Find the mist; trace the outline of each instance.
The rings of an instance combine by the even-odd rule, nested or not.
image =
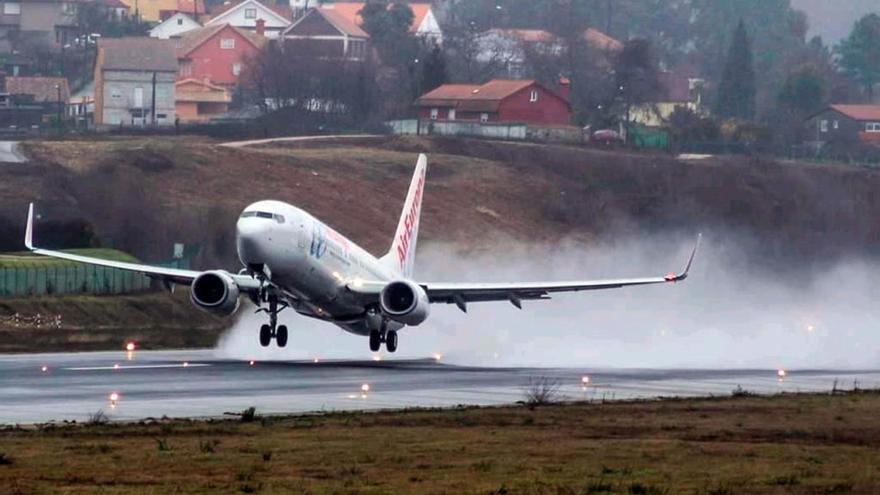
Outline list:
[[[657,368],[875,368],[880,360],[880,310],[875,309],[880,293],[880,267],[863,260],[842,261],[820,272],[783,275],[750,265],[746,242],[732,246],[730,235],[706,236],[688,279],[683,283],[556,295],[549,301],[525,301],[520,311],[507,302],[470,304],[466,315],[453,305],[434,305],[426,324],[400,331],[400,346],[394,358],[424,358],[440,354],[443,362],[464,365],[497,366]],[[660,276],[682,268],[695,239],[679,236],[654,236],[589,247],[571,242],[543,245],[526,245],[501,241],[493,249],[467,253],[451,245],[427,244],[419,251],[417,280],[432,281],[529,281]],[[254,315],[252,306],[219,340],[216,350],[218,357],[262,360],[373,359],[365,338],[351,335],[334,326],[286,312],[278,317],[291,330],[287,349],[259,347],[256,334],[266,315]],[[384,350],[378,356],[391,358]]]

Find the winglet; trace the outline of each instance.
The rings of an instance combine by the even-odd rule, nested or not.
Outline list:
[[[667,282],[676,282],[685,280],[688,277],[689,271],[693,262],[701,242],[702,234],[698,234],[696,242],[685,267],[683,271],[679,274],[675,274],[671,273],[665,277]]]
[[[34,205],[33,203],[30,203],[28,213],[25,236],[25,247],[29,250],[34,250],[33,241],[33,227]]]

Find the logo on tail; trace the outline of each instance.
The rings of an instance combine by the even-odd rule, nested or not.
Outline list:
[[[405,202],[390,250],[382,259],[384,265],[405,277],[412,277],[419,226],[419,222],[426,177],[427,157],[422,153],[418,160],[414,174],[412,178]]]

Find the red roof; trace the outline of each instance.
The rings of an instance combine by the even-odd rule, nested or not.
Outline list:
[[[327,11],[334,11],[350,23],[359,26],[363,23],[360,13],[366,3],[362,2],[333,2],[324,4],[320,9]],[[421,25],[431,8],[431,3],[407,3],[413,12],[413,21],[410,27],[410,32],[415,33]]]
[[[176,50],[178,58],[184,58],[197,48],[227,28],[227,27],[240,35],[257,49],[261,48],[263,42],[261,38],[243,29],[227,24],[216,25],[203,27],[184,32],[180,37]]]
[[[418,106],[454,106],[463,110],[472,111],[496,111],[501,101],[527,88],[538,84],[533,80],[492,80],[482,85],[460,84],[445,84],[421,96],[417,101]],[[558,97],[567,103],[564,98]],[[553,91],[549,92],[555,95]]]
[[[880,105],[831,105],[831,108],[855,120],[862,121],[880,121]]]
[[[368,38],[369,36],[359,25],[359,24],[352,21],[352,19],[335,9],[323,8],[313,9],[313,11],[320,15],[338,30],[348,35],[357,37]]]

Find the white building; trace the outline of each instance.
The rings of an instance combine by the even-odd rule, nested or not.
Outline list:
[[[161,39],[167,39],[178,36],[188,31],[202,27],[200,23],[195,20],[187,13],[178,12],[152,28],[149,32],[149,36]]]
[[[223,5],[205,25],[210,26],[222,24],[229,24],[235,27],[247,30],[253,33],[257,34],[257,20],[264,20],[265,37],[270,38],[277,38],[280,32],[289,26],[291,22],[281,8],[289,11],[288,7],[273,4],[271,8],[255,0],[245,0],[238,3]]]

